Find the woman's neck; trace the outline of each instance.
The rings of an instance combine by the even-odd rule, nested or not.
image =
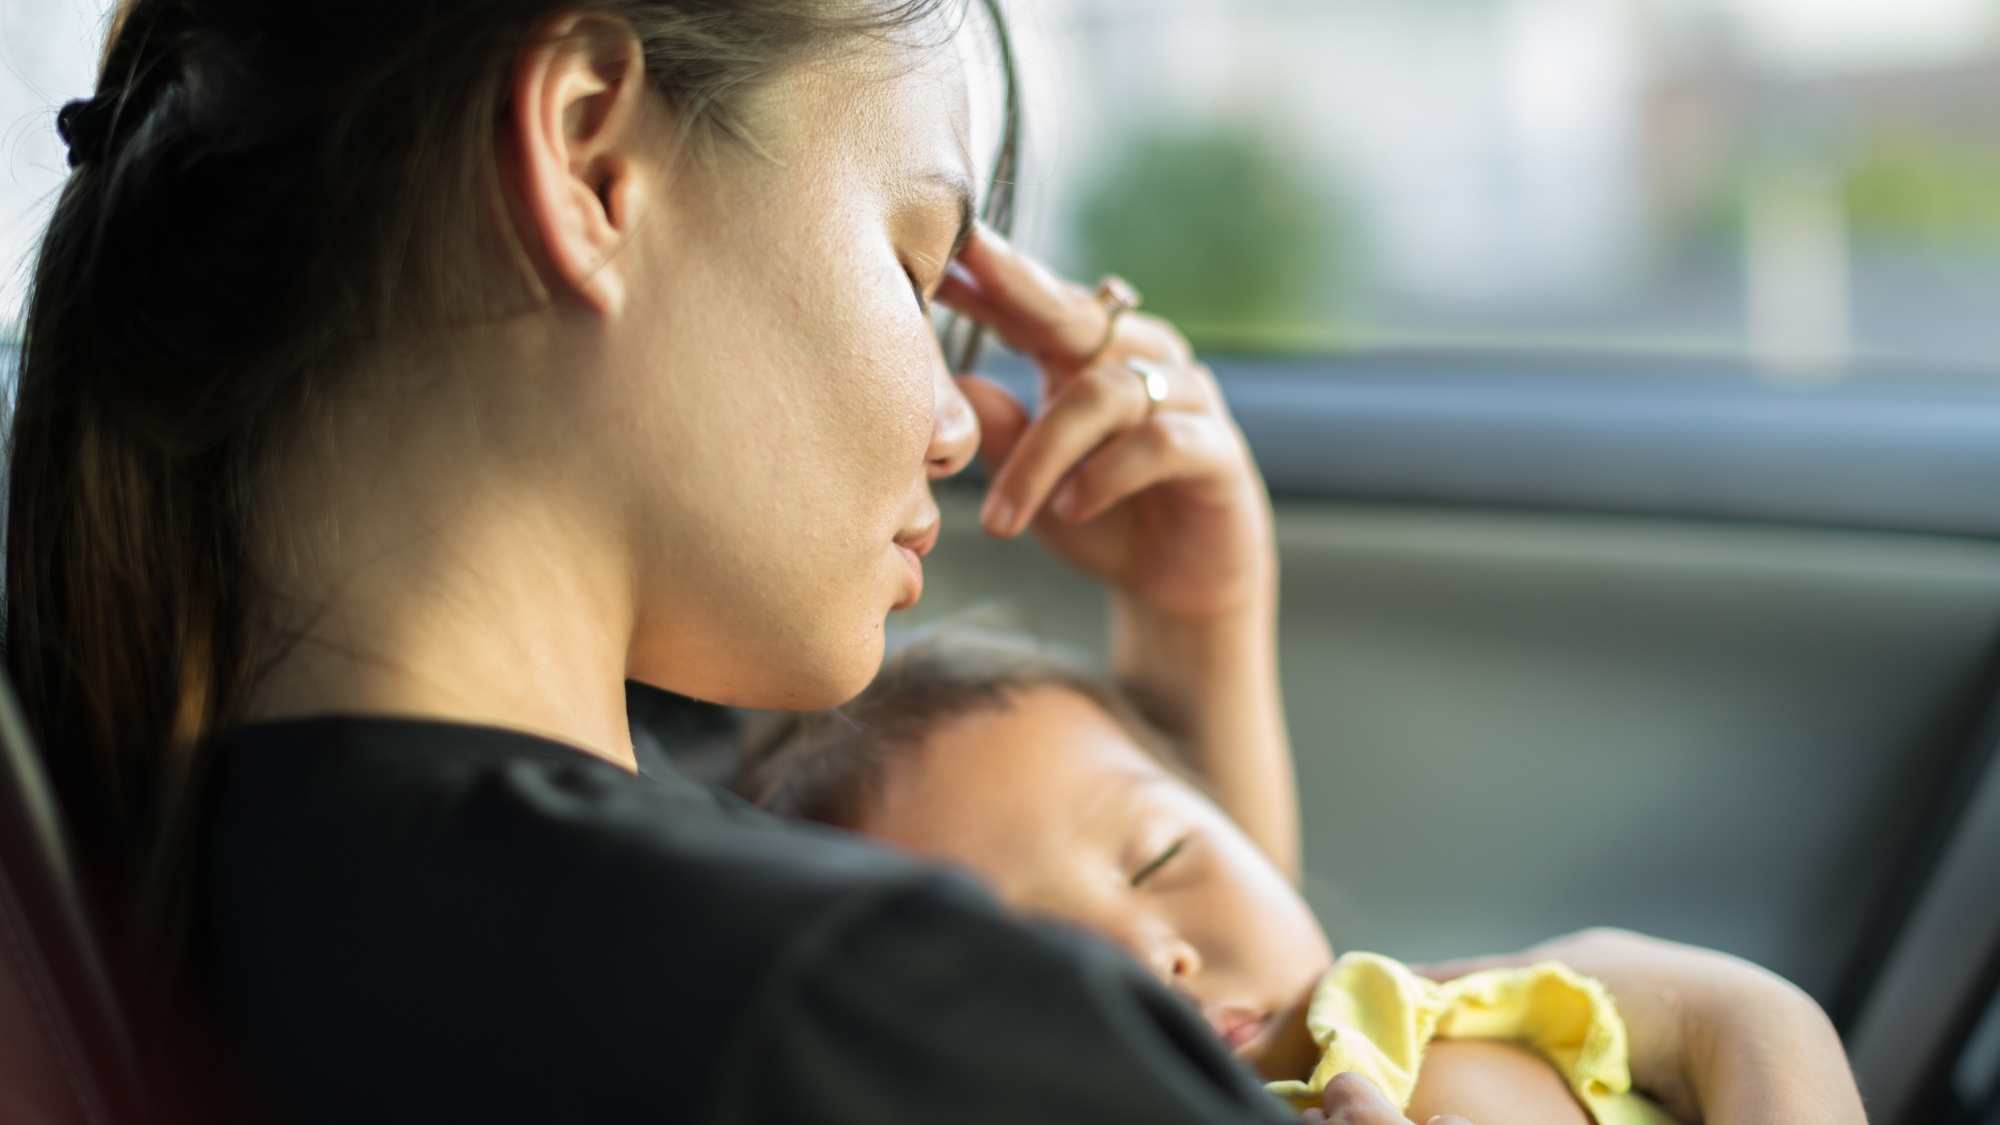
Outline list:
[[[503,373],[479,367],[483,401],[473,401],[460,378],[375,379],[375,386],[424,387],[423,401],[388,401],[388,392],[352,395],[320,416],[267,474],[260,509],[259,581],[270,596],[264,612],[282,643],[279,657],[251,692],[244,717],[250,721],[335,713],[394,715],[507,727],[558,739],[629,769],[635,768],[624,702],[625,671],[635,610],[630,568],[601,549],[620,540],[604,524],[613,515],[590,501],[588,488],[566,488],[549,450],[516,442],[491,401]]]

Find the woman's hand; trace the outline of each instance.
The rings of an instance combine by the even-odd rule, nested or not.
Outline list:
[[[983,228],[969,241],[941,287],[938,299],[991,328],[1040,367],[1043,405],[1035,418],[999,385],[972,375],[959,380],[983,430],[982,453],[992,477],[981,521],[992,534],[1010,538],[1031,525],[1056,554],[1112,587],[1109,646],[1114,674],[1148,699],[1157,718],[1180,735],[1192,763],[1222,806],[1284,873],[1296,879],[1299,869],[1298,810],[1277,672],[1277,569],[1270,503],[1253,459],[1209,370],[1194,361],[1186,340],[1164,321],[1129,310],[1117,315],[1091,291],[1066,283]],[[1135,360],[1158,375],[1149,380],[1133,369]]]
[[[938,300],[994,330],[1006,343],[1034,359],[1042,376],[1041,412],[1034,417],[998,384],[972,375],[960,384],[981,419],[983,455],[993,478],[981,518],[989,533],[1009,538],[1032,526],[1057,554],[1157,613],[1197,621],[1268,607],[1276,593],[1271,512],[1262,480],[1211,373],[1194,359],[1187,341],[1165,321],[1131,310],[1115,318],[1092,291],[1059,278],[982,227],[967,244],[939,291]],[[1164,378],[1164,401],[1153,402],[1131,361],[1148,364]]]
[[[1370,1081],[1350,1073],[1335,1076],[1328,1084],[1324,1093],[1324,1108],[1307,1110],[1302,1120],[1310,1125],[1413,1125]],[[1432,1117],[1425,1125],[1472,1125],[1465,1118],[1454,1116]]]
[[[1555,961],[1602,982],[1610,990],[1627,1028],[1634,1084],[1682,1121],[1720,1125],[1755,1122],[1863,1123],[1866,1117],[1839,1039],[1819,1006],[1793,985],[1751,963],[1717,952],[1607,928],[1565,936],[1516,954],[1425,966],[1420,970],[1441,981],[1484,969]]]

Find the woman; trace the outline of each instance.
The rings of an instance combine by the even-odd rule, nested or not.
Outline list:
[[[256,0],[128,0],[114,20],[98,97],[64,110],[74,166],[36,267],[12,449],[8,663],[83,840],[131,980],[158,981],[179,965],[256,1096],[290,1120],[1281,1121],[1283,1115],[1178,1006],[1121,957],[1063,933],[1011,924],[964,883],[839,839],[766,822],[682,780],[634,778],[621,686],[628,677],[731,706],[824,708],[865,685],[879,658],[884,614],[916,599],[937,519],[927,482],[964,466],[978,433],[929,332],[928,304],[943,290],[1081,386],[1074,417],[1159,438],[1196,377],[1179,342],[1154,321],[1124,318],[980,237],[955,282],[945,269],[970,236],[968,107],[945,0],[856,5],[790,0],[507,0],[273,5]],[[1152,559],[1125,645],[1179,674],[1269,645],[1269,575],[1220,569],[1189,529],[1265,518],[1243,482],[1165,444],[1132,464],[1186,466],[1187,488],[1120,474],[1145,500],[1086,544],[1100,570]],[[1028,429],[989,386],[968,389],[1012,451],[988,525],[1017,532],[1078,454],[1074,427]],[[1824,1046],[1777,983],[1749,991],[1789,1020],[1746,1020],[1740,999],[1697,1013],[1724,1045],[1757,1036],[1805,1055]],[[1721,1073],[1668,1022],[1646,1058],[1713,1108],[1719,1091],[1771,1091],[1757,1074]],[[1249,723],[1275,702],[1254,661],[1228,701],[1193,700],[1194,722]],[[1639,959],[1631,981],[1692,978],[1663,955]],[[1158,380],[1104,375],[1114,355],[1154,359]]]

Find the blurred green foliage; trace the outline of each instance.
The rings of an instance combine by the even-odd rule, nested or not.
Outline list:
[[[1741,246],[1747,203],[1758,185],[1775,177],[1824,169],[1829,188],[1838,195],[1851,238],[1865,247],[1921,255],[1987,255],[2000,251],[2000,146],[1917,133],[1878,133],[1861,140],[1840,155],[1822,154],[1813,159],[1775,162],[1752,149],[1742,154],[1684,219],[1670,228],[1687,246],[1731,248]]]
[[[1247,127],[1213,124],[1140,133],[1108,156],[1082,191],[1076,214],[1078,245],[1088,277],[1116,271],[1144,294],[1146,308],[1173,321],[1202,349],[1213,351],[1325,346],[1333,341],[1333,297],[1346,244],[1337,199],[1323,175],[1314,175],[1292,152]]]
[[[1847,168],[1841,191],[1852,229],[1858,237],[1925,249],[2000,249],[2000,148],[1941,143],[1928,137],[1889,137],[1872,138]]]

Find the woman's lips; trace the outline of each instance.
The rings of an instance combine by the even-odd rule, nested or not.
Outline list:
[[[934,547],[939,537],[940,524],[934,517],[925,527],[917,531],[898,535],[893,543],[903,557],[909,569],[910,578],[909,587],[905,595],[894,604],[892,610],[901,610],[916,604],[921,598],[924,586],[924,574],[922,560]]]
[[[921,599],[924,586],[924,574],[921,554],[915,549],[898,542],[895,547],[905,560],[909,569],[909,583],[905,593],[892,607],[892,611],[899,611],[914,605]]]

